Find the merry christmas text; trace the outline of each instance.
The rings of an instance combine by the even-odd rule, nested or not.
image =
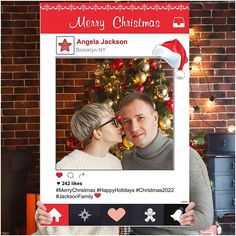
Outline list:
[[[122,17],[118,16],[115,16],[112,21],[112,25],[115,29],[126,28],[148,28],[146,27],[153,28],[159,28],[160,26],[160,21],[158,20],[144,20],[141,18],[140,17],[135,19],[131,18],[132,19],[126,19],[123,15]],[[74,22],[70,22],[69,25],[69,27],[73,29],[76,28],[97,28],[101,31],[104,31],[105,29],[105,20],[103,19],[98,20],[90,19],[86,18],[85,16],[81,17],[79,16]]]

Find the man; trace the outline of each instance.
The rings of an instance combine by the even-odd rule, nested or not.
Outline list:
[[[124,131],[127,136],[135,145],[134,149],[125,156],[122,160],[122,165],[123,169],[147,169],[166,170],[173,169],[173,158],[172,160],[173,141],[172,141],[161,134],[158,128],[158,114],[155,110],[153,101],[147,94],[134,92],[123,98],[120,103],[120,111],[121,119]],[[200,230],[208,228],[212,225],[213,217],[213,208],[211,191],[207,171],[204,163],[198,153],[194,150],[190,148],[190,200],[191,202],[185,210],[186,213],[182,215],[180,223],[182,225],[191,225],[188,227],[133,227],[134,234],[140,235],[179,234],[199,234]]]

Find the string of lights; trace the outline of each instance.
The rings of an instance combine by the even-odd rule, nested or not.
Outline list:
[[[208,76],[205,69],[204,64],[202,60],[201,52],[200,50],[199,56],[195,56],[193,60],[193,62],[190,68],[190,72],[193,71],[194,67],[193,64],[195,63],[197,66],[197,70],[200,70],[205,79],[207,84],[207,88],[209,96],[209,98],[206,105],[208,106],[206,107],[211,107],[214,105],[216,105],[215,101],[217,98],[212,94],[211,90]],[[216,132],[216,128],[215,126],[211,124],[203,118],[201,108],[199,104],[197,103],[195,98],[194,95],[191,83],[190,81],[190,91],[192,95],[191,97],[193,102],[193,106],[190,109],[190,113],[197,113],[201,121],[202,121],[208,125],[208,126],[213,128],[214,130],[214,132]],[[200,49],[201,47],[196,36],[196,34],[193,28],[191,28],[189,32],[190,38],[194,42],[196,47]],[[227,129],[228,132],[230,133],[234,133],[235,131],[235,127],[234,125],[230,125]]]
[[[194,96],[193,90],[191,82],[190,83],[190,87],[191,97],[193,101],[193,106],[192,106],[190,111],[191,113],[194,112],[198,114],[198,116],[202,122],[206,123],[208,126],[213,128],[214,132],[216,132],[216,127],[204,119],[201,113],[201,108],[197,102]],[[197,64],[202,73],[206,80],[208,91],[209,97],[209,101],[210,103],[214,102],[215,98],[212,94],[211,92],[209,80],[203,64],[201,55],[199,56],[195,56],[193,60],[194,63]],[[190,29],[190,36],[193,40],[194,41],[197,48],[200,48],[197,38],[195,35],[195,33],[194,29]],[[192,69],[192,67],[190,67],[190,72]],[[211,105],[213,104],[208,104]]]
[[[214,97],[211,92],[210,85],[209,81],[208,76],[205,69],[204,64],[202,61],[202,57],[200,56],[196,56],[196,58],[195,56],[193,60],[198,66],[199,64],[199,67],[202,73],[206,80],[207,84],[208,91],[209,95],[209,102],[210,104],[208,105],[213,105],[210,103],[213,103],[216,98],[215,99],[215,95]],[[199,45],[197,37],[196,37],[194,29],[190,29],[190,36],[193,40],[194,41],[197,48],[200,48],[200,45]],[[195,111],[201,110],[200,109],[200,107],[196,104],[195,103],[194,110]]]
[[[193,95],[192,97],[194,104],[193,108],[194,112],[198,112],[198,115],[201,121],[205,122],[208,126],[214,128],[214,132],[216,132],[216,128],[215,126],[211,124],[203,118],[201,112],[200,113],[200,108],[197,104],[195,99]],[[190,90],[192,94],[192,87],[190,82]]]

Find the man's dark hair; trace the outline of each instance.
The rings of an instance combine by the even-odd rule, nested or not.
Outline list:
[[[138,92],[133,92],[129,94],[122,98],[119,104],[119,110],[120,110],[124,107],[130,104],[134,101],[136,100],[140,100],[144,102],[148,105],[153,109],[154,112],[155,110],[155,105],[151,97],[148,95],[144,93]]]

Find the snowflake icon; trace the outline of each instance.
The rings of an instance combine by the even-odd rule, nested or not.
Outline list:
[[[91,215],[90,213],[89,215],[89,211],[87,211],[84,207],[83,211],[79,212],[81,213],[77,215],[80,216],[83,221],[86,222],[86,220],[88,220]]]

